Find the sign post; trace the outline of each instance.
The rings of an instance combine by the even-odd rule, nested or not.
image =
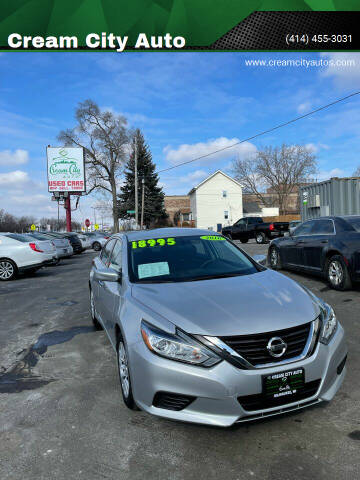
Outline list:
[[[85,161],[83,148],[77,147],[55,147],[47,146],[47,153],[48,192],[58,193],[59,197],[64,197],[64,205],[66,212],[66,223],[67,231],[71,233],[71,195],[80,195],[86,191],[85,176]]]

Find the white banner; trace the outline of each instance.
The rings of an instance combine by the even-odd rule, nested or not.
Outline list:
[[[82,192],[86,190],[85,179],[84,153],[82,148],[66,147],[47,147],[47,160],[48,182],[48,192]]]

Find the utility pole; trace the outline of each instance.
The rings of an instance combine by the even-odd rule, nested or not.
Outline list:
[[[134,142],[134,150],[135,170],[135,213],[136,229],[138,226],[138,181],[137,156],[137,139],[135,135]]]
[[[145,181],[143,176],[142,181],[142,196],[141,213],[141,229],[143,228],[144,212],[144,187]]]
[[[71,204],[70,195],[69,192],[65,199],[65,203],[66,217],[66,228],[67,232],[71,232]]]

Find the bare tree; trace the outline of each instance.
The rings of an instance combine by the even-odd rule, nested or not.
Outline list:
[[[353,176],[359,177],[360,175],[360,166],[358,167],[356,167],[358,168],[354,171]]]
[[[122,172],[128,150],[130,134],[127,128],[127,123],[126,118],[109,111],[102,111],[96,103],[91,100],[85,100],[84,102],[80,102],[76,110],[76,115],[77,125],[72,129],[68,129],[60,132],[58,139],[67,146],[77,146],[85,148],[88,192],[89,193],[94,190],[101,190],[108,193],[111,197],[112,201],[112,213],[114,225],[114,231],[118,233],[119,225],[119,217],[117,203],[118,178]]]
[[[279,207],[279,213],[282,214],[286,211],[286,207],[289,195],[295,190],[296,186],[307,181],[310,177],[316,173],[316,157],[307,147],[300,145],[295,145],[291,146],[283,144],[281,147],[276,147],[268,146],[257,152],[252,158],[240,159],[235,160],[232,167],[235,177],[243,186],[245,192],[255,194],[261,203],[266,205],[268,201],[264,194],[266,190],[270,191],[274,196],[276,205]]]

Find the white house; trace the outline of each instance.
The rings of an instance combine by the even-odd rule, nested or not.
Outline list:
[[[224,226],[231,225],[236,221],[243,216],[242,193],[242,185],[219,169],[200,183],[189,192],[190,202],[191,217],[195,224],[195,227],[208,229],[219,230]]]

